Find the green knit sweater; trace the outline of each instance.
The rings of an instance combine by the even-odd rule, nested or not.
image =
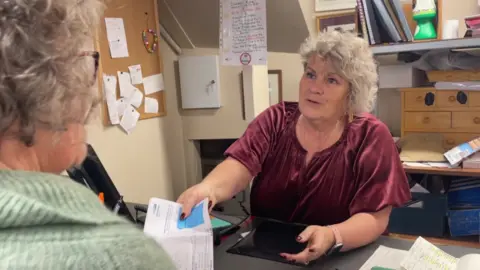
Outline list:
[[[33,269],[37,270],[50,269],[66,270],[71,269],[93,270],[126,269],[130,270],[141,269],[175,269],[168,256],[156,242],[144,236],[143,232],[128,221],[111,213],[105,206],[101,204],[93,192],[66,177],[43,173],[0,170],[0,269]]]

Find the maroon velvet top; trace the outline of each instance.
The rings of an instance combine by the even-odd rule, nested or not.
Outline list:
[[[315,154],[307,166],[305,161],[307,152],[301,145],[296,137],[295,126],[299,116],[298,103],[285,102],[270,107],[251,122],[244,134],[225,152],[226,156],[233,158],[244,164],[253,176],[257,176],[253,183],[251,194],[251,207],[252,215],[305,224],[328,225],[343,222],[356,213],[365,212],[376,212],[389,205],[396,207],[410,200],[409,185],[393,139],[387,127],[380,121],[370,114],[355,117],[353,121],[347,125],[339,141],[331,147]]]

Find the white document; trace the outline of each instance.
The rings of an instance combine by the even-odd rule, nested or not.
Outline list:
[[[134,91],[135,87],[131,84],[131,80],[130,75],[128,72],[124,72],[118,71],[117,73],[119,81],[120,92],[120,96],[129,98],[132,94]]]
[[[143,99],[143,94],[139,89],[135,88],[134,88],[129,98],[128,99],[127,103],[132,105],[137,108],[139,108],[142,103]]]
[[[117,100],[117,111],[119,116],[123,116],[123,114],[126,109],[128,104],[125,98],[121,98]]]
[[[456,270],[457,268],[458,259],[452,256],[441,250],[421,237],[419,237],[410,249],[407,255],[401,263],[401,267],[406,270],[435,270],[439,269],[450,270]],[[464,270],[469,270],[467,269],[461,269]]]
[[[127,134],[131,134],[131,133],[134,129],[136,126],[140,116],[140,114],[132,105],[128,105],[126,110],[124,111],[123,116],[120,122],[120,125],[124,130]]]
[[[464,256],[459,259],[456,270],[474,270],[479,269],[480,263],[480,254],[470,254]]]
[[[191,237],[165,237],[160,241],[156,240],[161,245],[165,251],[170,257],[172,261],[175,265],[177,270],[187,270],[192,269],[193,255],[192,257],[193,251],[193,247],[191,244]]]
[[[266,0],[252,0],[248,1],[242,0],[224,0],[220,2],[220,38],[219,43],[220,51],[220,55],[223,65],[267,65],[267,35],[266,12]]]
[[[130,73],[131,79],[131,83],[134,85],[142,84],[143,82],[143,76],[142,72],[141,65],[138,64],[138,65],[129,66],[128,68]]]
[[[107,37],[109,45],[111,56],[113,58],[123,58],[129,56],[126,36],[123,18],[105,18]]]
[[[416,167],[431,168],[431,166],[427,164],[419,162],[403,162],[403,165],[410,167]]]
[[[144,228],[144,233],[158,242],[170,256],[178,269],[185,270],[195,270],[199,269],[206,270],[213,270],[213,237],[210,216],[208,212],[208,199],[206,199],[193,208],[191,213],[185,220],[180,220],[182,209],[180,204],[174,202],[156,198],[150,199]]]
[[[390,269],[400,269],[400,265],[402,261],[407,255],[408,251],[396,249],[391,248],[383,246],[379,246],[375,252],[372,255],[359,270],[371,270],[374,266],[382,267]]]
[[[145,97],[145,101],[144,105],[145,113],[158,113],[159,109],[159,105],[157,100],[153,98],[147,97]]]
[[[103,74],[103,84],[105,100],[107,104],[108,114],[109,112],[109,118],[112,125],[116,125],[120,123],[120,120],[117,108],[116,101],[116,90],[117,80],[115,76],[107,75]]]
[[[164,90],[164,83],[163,74],[158,74],[147,77],[146,76],[143,80],[145,95],[147,95]]]

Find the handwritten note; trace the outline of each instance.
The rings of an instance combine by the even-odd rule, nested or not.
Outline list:
[[[126,98],[121,98],[117,100],[117,108],[118,114],[119,116],[123,116],[123,114],[126,109],[128,104],[126,100]]]
[[[220,22],[221,26],[220,43],[220,53],[223,65],[266,65],[267,61],[267,42],[266,9],[266,0],[225,0],[220,2]]]
[[[147,95],[164,90],[164,82],[163,75],[161,74],[158,74],[147,77],[145,77],[143,81],[145,93],[145,95]]]
[[[145,99],[144,110],[145,108],[145,113],[158,113],[159,109],[159,105],[157,100],[153,98],[147,97]]]
[[[421,237],[419,237],[412,246],[404,260],[400,263],[402,268],[408,270],[435,270],[439,269],[446,270],[453,270],[457,269],[458,259],[452,256],[441,250]]]
[[[120,58],[129,57],[127,41],[125,31],[124,22],[122,18],[105,18],[106,27],[108,43],[109,43],[110,53],[112,58]]]
[[[103,75],[103,85],[105,98],[107,105],[108,112],[110,121],[112,125],[115,125],[120,123],[119,115],[117,110],[116,99],[116,90],[117,80],[115,76],[109,75]]]
[[[125,110],[122,118],[120,122],[120,126],[122,127],[127,134],[131,134],[131,133],[135,128],[139,119],[140,115],[140,114],[133,106],[129,105],[128,105],[126,110]]]
[[[128,99],[127,103],[132,105],[137,108],[139,108],[142,103],[143,99],[143,94],[139,89],[135,88],[134,89],[131,95]]]
[[[132,94],[133,93],[135,88],[131,83],[131,81],[130,74],[127,72],[118,71],[117,73],[119,82],[120,92],[120,96],[129,98]]]
[[[131,81],[132,84],[135,85],[141,84],[143,81],[143,76],[142,72],[141,65],[134,65],[128,67],[129,71],[130,71]]]

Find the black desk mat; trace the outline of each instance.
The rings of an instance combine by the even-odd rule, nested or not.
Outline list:
[[[286,253],[295,254],[304,250],[308,244],[304,243],[298,243],[296,240],[297,236],[307,227],[307,225],[286,223],[274,220],[255,217],[252,223],[252,228],[249,234],[227,250],[228,253],[252,257],[290,264],[297,264],[299,263],[289,262],[279,255],[281,253]],[[315,264],[315,260],[308,265],[310,266]]]

